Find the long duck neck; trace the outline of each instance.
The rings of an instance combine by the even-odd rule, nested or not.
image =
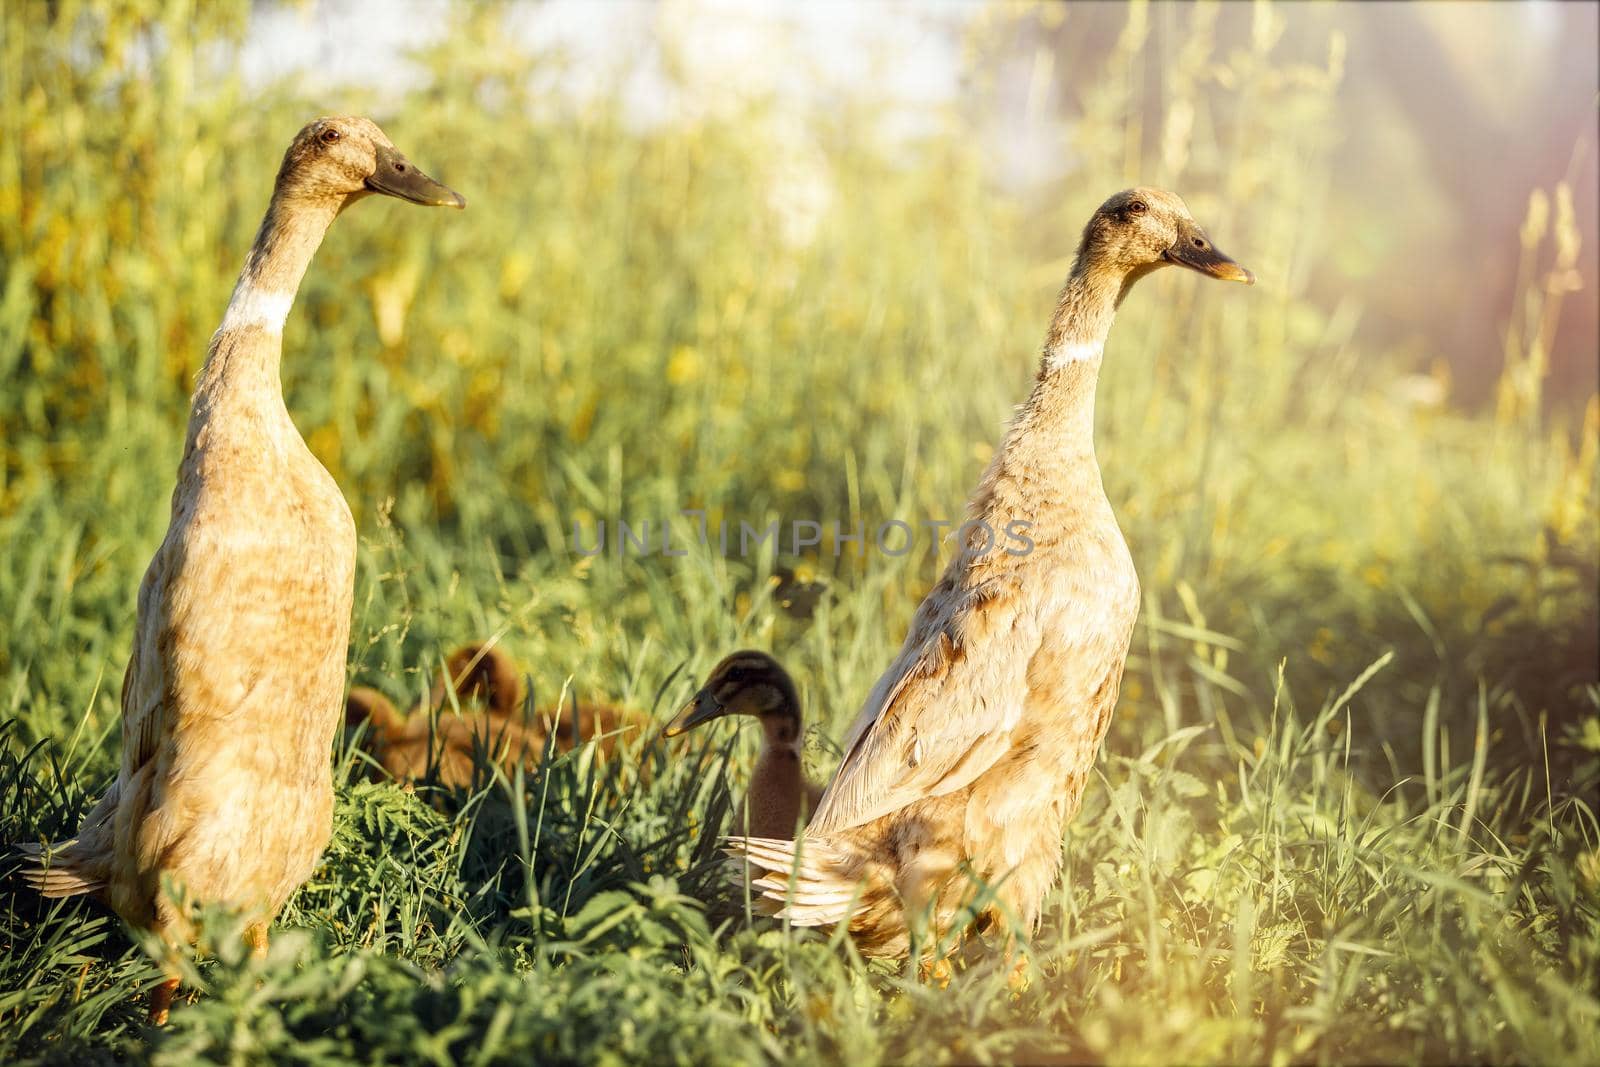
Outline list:
[[[276,191],[245,261],[221,324],[211,342],[205,363],[199,375],[194,398],[193,419],[203,419],[216,408],[282,409],[282,393],[279,372],[283,327],[303,276],[341,205],[337,200],[287,196],[281,188]]]
[[[1119,275],[1095,268],[1082,253],[1060,294],[1047,334],[1033,391],[1015,415],[1002,446],[990,466],[969,508],[971,517],[986,520],[1000,537],[1006,523],[1018,520],[1048,526],[1051,511],[1078,501],[1103,499],[1094,446],[1095,393],[1104,346],[1127,281]],[[1036,541],[1049,530],[1029,531]]]
[[[798,699],[791,682],[784,678],[783,690],[788,698],[781,709],[761,716],[761,724],[764,732],[762,748],[752,772],[747,799],[750,833],[759,836],[791,838],[806,801],[806,789],[801,756],[802,721]]]

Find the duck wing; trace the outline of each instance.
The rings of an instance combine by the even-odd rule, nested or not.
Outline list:
[[[167,709],[172,701],[168,673],[162,649],[171,645],[172,635],[164,632],[162,604],[170,575],[168,547],[164,543],[153,559],[141,583],[138,599],[134,639],[121,691],[122,780],[127,781],[156,756],[161,740],[169,730]]]
[[[946,581],[922,602],[902,650],[876,685],[846,737],[844,758],[807,829],[807,836],[831,833],[867,823],[918,801],[964,788],[1007,753],[1027,702],[1029,662],[1040,641],[1034,612],[1028,611],[1016,575],[995,577],[968,587]]]
[[[120,774],[86,817],[75,838],[48,848],[40,843],[20,846],[29,860],[22,875],[47,897],[62,897],[85,893],[101,894],[117,874],[118,839],[120,817],[125,808],[142,809],[148,799],[140,794],[141,770],[158,754],[165,731],[166,683],[154,649],[158,646],[149,626],[149,605],[157,602],[166,571],[166,553],[162,549],[152,561],[141,584],[134,644],[124,675],[120,697],[122,716],[122,759]]]

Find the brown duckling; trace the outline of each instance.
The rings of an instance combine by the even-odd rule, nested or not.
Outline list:
[[[538,764],[553,730],[556,751],[567,752],[579,744],[596,738],[602,755],[610,757],[619,741],[639,736],[645,723],[637,714],[600,701],[579,702],[576,727],[570,702],[559,709],[542,709],[529,716],[524,713],[525,685],[513,657],[496,647],[472,643],[450,653],[440,679],[433,686],[426,710],[420,705],[403,716],[383,693],[368,687],[352,687],[347,699],[346,726],[369,725],[361,746],[395,780],[407,784],[427,776],[431,760],[435,781],[448,788],[470,788],[479,758],[499,766],[509,775],[518,764],[529,770]]]
[[[726,715],[749,715],[759,720],[763,730],[762,746],[751,775],[745,802],[747,832],[751,837],[792,839],[798,826],[803,826],[821,799],[822,788],[806,779],[801,762],[802,719],[798,693],[788,672],[772,657],[761,651],[745,650],[730,654],[713,669],[705,683],[664,731],[669,738]]]

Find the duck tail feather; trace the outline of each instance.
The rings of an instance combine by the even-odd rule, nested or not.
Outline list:
[[[39,843],[27,843],[16,846],[26,861],[21,872],[25,881],[46,898],[60,898],[99,892],[106,885],[103,875],[95,870],[96,865],[92,857],[78,854],[77,842],[69,842],[52,850]]]
[[[847,852],[825,838],[801,838],[794,840],[735,836],[727,838],[725,850],[728,855],[745,863],[748,871],[759,876],[752,879],[751,888],[759,894],[755,905],[764,914],[773,915],[800,926],[827,926],[849,921],[859,907],[859,885]]]

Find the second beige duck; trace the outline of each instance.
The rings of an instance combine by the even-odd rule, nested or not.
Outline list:
[[[1252,282],[1252,276],[1215,248],[1178,195],[1155,188],[1133,188],[1112,196],[1090,218],[1049,327],[1036,381],[968,506],[968,517],[996,532],[1022,530],[1032,543],[1031,551],[984,550],[984,529],[976,525],[918,609],[901,651],[874,687],[843,743],[845,756],[800,839],[735,837],[729,851],[749,861],[764,908],[802,926],[846,925],[865,953],[904,956],[916,931],[945,932],[983,884],[993,889],[983,915],[1025,935],[1034,928],[1061,867],[1064,825],[1075,814],[1115,704],[1140,597],[1136,572],[1102,484],[1094,446],[1094,401],[1103,350],[1116,310],[1135,282],[1165,265],[1180,265],[1217,279]]]

